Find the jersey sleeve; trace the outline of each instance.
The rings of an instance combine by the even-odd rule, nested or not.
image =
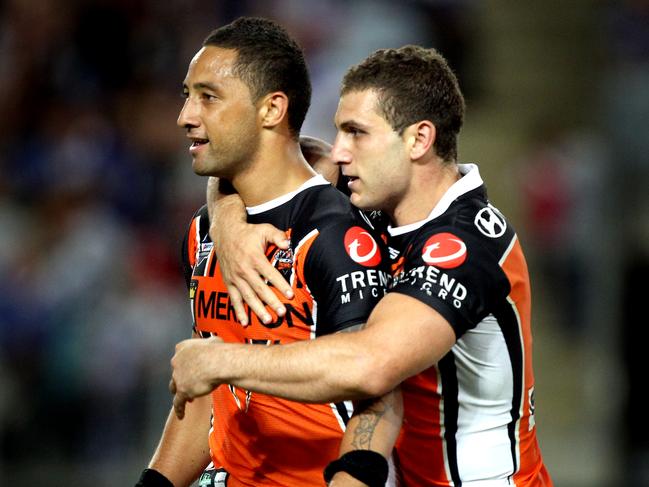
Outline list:
[[[196,265],[196,259],[202,242],[208,234],[209,230],[209,221],[206,205],[195,213],[192,218],[183,239],[181,247],[181,264],[186,285],[189,289],[194,266]]]
[[[390,291],[408,295],[425,303],[437,311],[446,319],[453,329],[457,339],[474,326],[492,311],[489,303],[494,303],[494,297],[508,294],[509,283],[498,262],[497,258],[479,237],[455,227],[442,228],[429,232],[422,232],[404,255],[391,284]]]
[[[182,270],[186,286],[189,288],[192,272],[193,264],[192,266],[191,259],[192,251],[190,250],[193,245],[190,242],[191,227],[194,223],[192,220],[192,224],[189,229],[185,232],[182,243],[181,248],[181,260]]]
[[[307,285],[317,305],[317,321],[316,332],[317,336],[333,333],[366,321],[373,308],[385,294],[389,278],[389,264],[387,251],[381,239],[374,235],[368,227],[358,221],[351,219],[349,221],[336,223],[321,229],[310,248],[305,261],[304,276]]]

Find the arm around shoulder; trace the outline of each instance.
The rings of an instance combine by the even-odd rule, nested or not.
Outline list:
[[[252,225],[248,223],[244,204],[238,194],[223,190],[223,185],[217,178],[211,177],[207,185],[207,201],[210,218],[210,235],[217,252],[222,276],[230,295],[230,300],[240,323],[245,326],[249,323],[243,304],[244,300],[263,322],[269,322],[271,317],[262,303],[268,303],[280,316],[286,312],[276,295],[266,283],[269,282],[288,297],[292,298],[292,289],[277,270],[266,260],[265,251],[267,246],[273,244],[281,248],[287,248],[288,242],[285,233],[269,224]]]
[[[265,347],[237,344],[211,343],[221,360],[213,364],[210,372],[215,384],[227,383],[253,391],[305,402],[325,402],[382,396],[393,389],[404,380],[432,366],[449,351],[455,341],[454,331],[445,319],[432,308],[416,299],[399,293],[390,293],[381,300],[372,313],[365,328],[356,332],[334,334],[307,341]]]
[[[355,378],[356,382],[367,381],[366,387],[369,397],[377,397],[389,392],[404,380],[419,373],[435,364],[451,349],[456,339],[455,332],[446,319],[433,308],[415,298],[396,292],[391,292],[386,295],[373,310],[366,327],[363,331],[363,343],[369,345],[368,353],[373,355],[373,360],[366,365],[366,369],[359,371],[360,375]]]

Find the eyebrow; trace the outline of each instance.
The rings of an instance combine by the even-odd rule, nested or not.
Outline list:
[[[354,128],[367,131],[368,127],[368,126],[364,124],[358,122],[352,119],[353,120],[347,120],[343,122],[338,126],[339,130],[349,130],[350,128]]]
[[[218,86],[208,82],[197,82],[192,85],[192,88],[196,90],[205,89],[207,89],[213,91],[218,91]],[[182,88],[184,89],[188,89],[188,84],[183,82]]]

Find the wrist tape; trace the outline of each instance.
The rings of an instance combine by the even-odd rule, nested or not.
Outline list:
[[[148,468],[144,469],[138,482],[134,487],[174,487],[173,483],[169,479],[159,472],[153,469]]]
[[[327,485],[336,473],[342,471],[347,473],[356,479],[366,484],[370,487],[384,487],[388,478],[389,468],[386,458],[382,455],[376,452],[369,450],[354,450],[344,454],[344,455],[328,464],[324,471],[324,478]]]

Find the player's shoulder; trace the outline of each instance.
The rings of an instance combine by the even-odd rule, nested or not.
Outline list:
[[[458,260],[463,252],[478,257],[484,262],[486,260],[498,262],[507,251],[515,236],[515,231],[501,211],[487,200],[482,192],[470,192],[457,199],[448,209],[445,213],[425,223],[411,243],[422,250],[422,256],[427,263],[435,265],[442,263],[444,259],[450,259],[457,254]]]
[[[207,205],[203,205],[195,211],[190,220],[187,231],[189,238],[193,238],[198,242],[202,242],[207,237],[209,237],[209,230],[210,226],[209,215]]]
[[[368,225],[367,221],[363,218],[358,210],[350,203],[349,198],[330,185],[322,185],[311,188],[301,195],[300,208],[300,214],[305,216],[304,220],[321,231],[327,228],[332,227],[348,226],[354,224],[364,226]]]
[[[196,210],[192,217],[192,220],[199,218],[209,221],[209,217],[208,208],[206,204]]]
[[[339,250],[344,257],[344,252],[355,262],[378,264],[387,253],[387,249],[382,234],[374,229],[371,222],[362,212],[352,205],[347,197],[331,186],[320,186],[310,196],[309,206],[302,209],[307,215],[302,223],[308,229],[317,230],[317,236],[312,249],[316,250],[315,254],[336,255]],[[363,261],[366,256],[368,261]]]
[[[320,205],[323,204],[330,206],[335,210],[343,211],[351,208],[352,206],[350,202],[349,197],[339,191],[330,184],[323,184],[312,187],[309,191],[303,192],[305,200],[309,200]]]
[[[487,245],[497,245],[510,240],[515,233],[514,229],[505,215],[485,197],[476,196],[468,194],[466,198],[459,199],[449,213],[449,224],[462,232],[473,236]]]

